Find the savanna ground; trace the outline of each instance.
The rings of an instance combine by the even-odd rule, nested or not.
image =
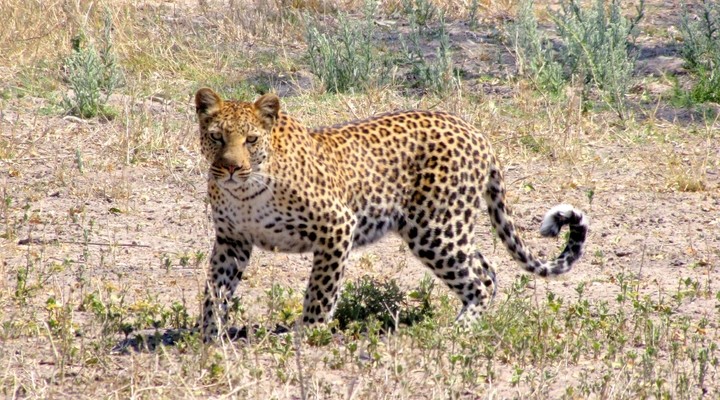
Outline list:
[[[548,95],[533,79],[520,75],[508,28],[517,18],[517,1],[438,1],[425,26],[431,32],[445,25],[453,74],[440,85],[422,85],[406,62],[387,69],[382,83],[336,93],[313,70],[308,52],[310,23],[329,29],[364,18],[362,2],[280,1],[4,1],[0,5],[0,194],[0,393],[7,398],[357,398],[719,398],[720,318],[720,127],[717,101],[689,101],[682,95],[698,81],[681,57],[680,5],[648,0],[635,42],[638,58],[620,111],[570,80],[558,94]],[[552,205],[566,201],[584,210],[592,219],[586,254],[574,270],[559,280],[545,281],[523,275],[494,237],[487,222],[481,224],[479,247],[497,265],[500,289],[489,313],[473,330],[461,330],[452,323],[460,305],[441,284],[436,285],[397,237],[353,252],[346,280],[369,276],[381,282],[394,278],[411,303],[429,298],[431,316],[388,335],[371,322],[366,328],[269,334],[276,324],[288,324],[299,314],[310,263],[309,256],[256,251],[238,292],[242,297],[232,310],[234,326],[260,326],[243,340],[203,346],[193,334],[150,351],[118,347],[132,331],[189,327],[197,315],[213,233],[205,195],[205,166],[200,156],[191,94],[207,85],[230,97],[248,99],[271,89],[281,94],[284,109],[311,125],[329,124],[398,109],[419,108],[442,109],[461,115],[490,137],[502,162],[517,225],[532,248],[549,258],[563,242],[542,240],[536,232],[542,215]],[[104,43],[104,71],[114,73],[107,103],[87,114],[73,107],[71,53]],[[410,29],[405,1],[380,2],[371,19],[378,51],[402,54]],[[440,58],[438,34],[420,36],[420,53],[435,63]],[[542,28],[551,31],[554,7],[535,7]]]

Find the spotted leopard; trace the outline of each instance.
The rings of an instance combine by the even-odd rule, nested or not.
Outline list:
[[[216,233],[201,320],[204,337],[207,341],[216,336],[226,316],[228,303],[237,288],[255,247],[293,253],[309,252],[313,254],[312,268],[304,300],[302,325],[326,323],[331,318],[350,250],[375,242],[389,232],[396,232],[414,254],[463,301],[458,320],[472,321],[485,310],[496,289],[495,270],[476,247],[475,227],[482,212],[483,198],[492,226],[512,257],[525,271],[545,277],[563,274],[580,258],[588,229],[586,215],[569,205],[558,205],[546,213],[539,231],[543,236],[557,236],[563,224],[569,226],[568,241],[560,254],[555,260],[543,261],[535,257],[520,238],[507,206],[501,168],[486,137],[459,117],[440,111],[402,111],[332,126],[310,129],[280,110],[280,99],[271,93],[253,102],[222,100],[212,89],[204,88],[196,92],[195,101],[202,153],[210,165],[207,184]]]

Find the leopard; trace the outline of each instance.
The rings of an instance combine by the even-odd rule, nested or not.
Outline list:
[[[229,307],[255,248],[288,253],[312,253],[312,265],[297,326],[312,327],[331,322],[351,250],[372,244],[391,232],[403,239],[411,253],[458,297],[462,305],[455,321],[473,322],[486,312],[497,290],[496,269],[478,249],[476,229],[483,213],[487,213],[493,231],[522,270],[545,278],[567,273],[582,256],[590,221],[585,213],[568,204],[560,204],[547,211],[540,225],[541,236],[557,237],[565,224],[569,227],[564,247],[554,259],[542,260],[531,251],[520,236],[507,201],[502,168],[486,136],[462,118],[443,111],[429,110],[397,111],[335,125],[309,128],[280,108],[280,97],[269,92],[252,101],[224,99],[210,88],[200,88],[194,96],[201,152],[208,164],[207,191],[215,233],[199,323],[204,340],[211,341],[224,331]]]

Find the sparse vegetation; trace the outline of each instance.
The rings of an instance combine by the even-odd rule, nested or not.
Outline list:
[[[423,15],[423,22],[428,18],[427,11],[415,11],[408,15],[414,16],[410,19],[410,32],[407,37],[403,39],[403,51],[406,58],[406,62],[410,67],[410,76],[408,80],[411,87],[420,88],[436,94],[443,94],[456,87],[458,81],[451,56],[449,37],[444,17],[442,13],[438,18],[437,39],[437,49],[434,55],[426,55],[421,43],[426,31],[425,25],[418,22],[417,12]]]
[[[681,53],[689,69],[697,76],[697,80],[686,95],[687,104],[711,102],[720,103],[720,53],[720,5],[715,2],[704,0],[699,4],[697,17],[689,11],[687,4],[683,3],[680,27],[683,41]]]
[[[464,2],[401,0],[376,3],[312,1],[72,2],[50,5],[40,1],[5,0],[0,7],[0,187],[0,395],[9,398],[396,398],[718,398],[720,394],[720,302],[718,216],[720,123],[717,118],[718,8],[711,0],[680,5],[651,0],[640,15],[635,2],[564,2],[549,10],[538,3],[484,0]],[[505,167],[508,198],[526,240],[543,255],[555,248],[532,232],[548,201],[565,193],[592,218],[587,255],[563,281],[544,282],[519,273],[483,222],[477,248],[498,266],[499,292],[479,325],[466,329],[453,323],[461,304],[414,260],[405,244],[391,236],[350,259],[334,323],[304,333],[295,329],[307,281],[308,257],[256,250],[228,311],[237,339],[204,346],[195,331],[212,237],[205,200],[205,165],[201,165],[190,95],[206,84],[244,101],[269,90],[282,94],[282,108],[314,127],[399,109],[426,108],[452,111],[486,132]],[[672,60],[689,74],[665,72],[659,58]],[[643,52],[643,66],[634,65],[638,52]],[[138,350],[120,345],[134,339]]]
[[[382,282],[365,275],[355,282],[347,283],[338,302],[334,317],[337,321],[340,330],[345,330],[355,323],[353,328],[362,331],[366,330],[368,321],[372,319],[378,322],[382,330],[387,331],[392,330],[401,325],[411,325],[432,314],[430,298],[434,282],[430,276],[426,276],[421,283],[420,287],[409,296],[402,292],[394,279]],[[410,304],[405,297],[410,297],[419,304]]]
[[[95,44],[83,31],[72,38],[72,52],[65,61],[68,83],[72,92],[72,96],[65,96],[63,103],[67,111],[82,118],[91,118],[97,116],[111,117],[115,114],[107,105],[107,100],[119,83],[120,77],[113,46],[113,30],[112,21],[108,11],[103,22],[103,32],[99,43]]]
[[[636,6],[636,12],[632,19],[625,18],[619,1],[614,0],[606,7],[605,1],[597,0],[588,8],[582,8],[578,1],[572,0],[563,4],[562,11],[553,18],[565,46],[561,52],[561,59],[568,69],[571,76],[583,83],[585,93],[591,88],[599,89],[602,100],[616,112],[620,118],[627,118],[626,96],[633,74],[637,55],[632,48],[634,40],[638,33],[637,26],[644,15],[644,0],[640,0]]]
[[[320,28],[321,22],[309,17],[306,39],[310,70],[318,76],[324,84],[326,90],[332,93],[341,93],[351,91],[363,91],[389,84],[398,83],[438,94],[445,93],[457,84],[450,48],[449,37],[443,13],[427,0],[404,0],[402,10],[402,18],[408,20],[409,32],[405,35],[401,35],[401,56],[394,55],[392,50],[382,43],[375,25],[374,17],[378,12],[375,1],[365,1],[364,18],[358,21],[347,15],[339,14],[337,21],[337,28],[333,30]],[[427,41],[431,41],[437,36],[436,52],[428,55],[425,49]],[[399,69],[406,72],[406,78],[396,76]]]
[[[602,102],[611,108],[622,119],[627,118],[626,94],[631,83],[637,55],[632,46],[638,33],[637,26],[644,16],[644,1],[640,0],[636,6],[636,15],[630,19],[624,16],[619,1],[611,1],[606,7],[606,2],[601,0],[594,1],[591,6],[583,6],[581,2],[574,0],[561,2],[561,10],[551,15],[560,40],[559,51],[555,51],[553,45],[539,30],[537,21],[534,14],[534,3],[530,0],[521,2],[518,20],[511,31],[511,37],[516,55],[519,72],[532,77],[539,88],[554,94],[559,93],[564,83],[575,82],[582,84],[583,103],[587,109],[592,95],[591,91],[596,90]]]
[[[535,13],[533,0],[521,1],[516,22],[510,26],[510,39],[513,45],[513,50],[516,57],[516,64],[520,75],[533,79],[535,84],[539,89],[555,95],[561,92],[566,82],[561,64],[556,59],[552,43],[540,32]]]
[[[431,25],[437,17],[443,18],[442,14],[432,2],[428,0],[403,0],[403,12],[409,21],[410,22],[411,30],[417,30],[417,33],[421,36],[428,34],[431,29]]]
[[[373,85],[380,85],[387,77],[384,56],[376,47],[374,36],[375,32],[373,18],[375,11],[375,3],[368,1],[366,5],[364,19],[358,22],[346,15],[339,15],[337,32],[321,32],[321,22],[312,20],[308,25],[307,38],[307,48],[311,69],[323,82],[327,91],[332,92],[362,91]]]

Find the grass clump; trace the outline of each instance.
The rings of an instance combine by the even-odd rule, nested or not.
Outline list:
[[[67,73],[67,81],[74,94],[73,96],[65,96],[63,104],[70,114],[83,118],[92,118],[98,116],[112,117],[113,112],[106,104],[109,97],[120,82],[120,73],[113,47],[112,30],[112,22],[108,13],[105,19],[102,37],[97,46],[92,43],[82,31],[72,39],[72,53],[64,62]]]
[[[412,291],[407,297],[399,288],[395,280],[381,281],[368,276],[364,276],[356,281],[347,283],[338,302],[334,316],[340,329],[345,330],[354,323],[359,323],[362,331],[366,327],[369,321],[374,320],[380,323],[382,330],[391,330],[401,324],[410,325],[432,315],[432,308],[430,304],[430,296],[434,285],[431,277],[427,276],[422,280],[419,289]],[[413,304],[406,299],[408,298],[420,304]]]
[[[593,90],[597,91],[602,101],[623,119],[627,116],[626,96],[633,74],[636,58],[632,45],[637,34],[636,26],[644,15],[644,1],[640,1],[636,7],[636,14],[631,20],[623,16],[619,0],[614,0],[607,4],[602,0],[597,0],[585,8],[577,0],[562,1],[560,11],[551,15],[559,35],[559,50],[555,50],[550,42],[539,31],[533,8],[533,1],[521,1],[517,22],[511,28],[511,39],[515,52],[520,73],[531,78],[541,90],[558,94],[565,83],[572,82],[581,82],[583,90],[583,98],[586,109]]]
[[[405,56],[405,62],[410,68],[410,77],[409,81],[410,87],[424,89],[439,94],[447,93],[455,86],[456,78],[450,50],[449,36],[443,14],[438,17],[439,25],[437,31],[438,46],[434,57],[426,57],[421,43],[423,37],[426,33],[426,22],[421,23],[417,16],[417,12],[409,13],[410,33],[403,40],[403,52]]]
[[[510,28],[510,37],[516,57],[516,63],[519,75],[524,76],[532,80],[538,89],[553,94],[558,94],[565,84],[562,67],[553,55],[552,45],[546,37],[538,30],[538,22],[534,12],[534,2],[530,0],[521,3],[516,21]]]
[[[320,23],[313,19],[308,25],[306,39],[308,45],[307,50],[311,71],[321,79],[328,92],[336,93],[354,91],[363,91],[374,84],[380,84],[386,77],[383,58],[378,52],[373,41],[374,27],[373,17],[376,7],[374,3],[367,2],[364,13],[365,18],[358,21],[341,14],[339,18],[338,28],[336,32],[322,32],[319,27]]]
[[[625,98],[633,73],[637,56],[632,50],[632,44],[637,34],[636,26],[644,15],[644,0],[640,1],[636,7],[637,14],[631,20],[622,15],[620,0],[612,0],[607,6],[604,0],[596,0],[589,8],[582,8],[576,0],[562,3],[562,11],[553,17],[564,45],[561,54],[562,63],[567,66],[571,77],[577,77],[583,84],[585,97],[590,88],[597,88],[603,101],[615,111],[621,119],[625,119],[627,112]]]
[[[694,18],[688,9],[687,5],[683,3],[683,12],[680,27],[683,39],[681,54],[688,69],[697,76],[697,80],[693,86],[687,94],[688,103],[704,103],[709,102],[720,103],[720,3],[703,0],[698,17]]]

